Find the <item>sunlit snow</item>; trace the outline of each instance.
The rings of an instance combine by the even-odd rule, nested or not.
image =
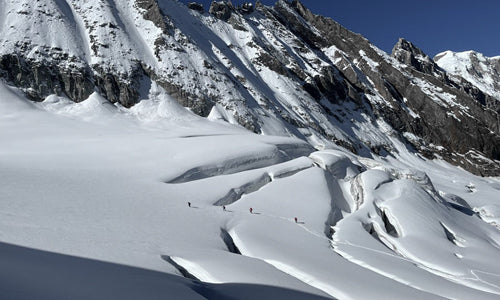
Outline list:
[[[288,295],[293,299],[308,299],[314,296],[347,299],[389,298],[410,299],[497,299],[500,293],[500,235],[498,230],[500,181],[496,178],[479,178],[441,161],[427,161],[412,153],[396,140],[399,156],[373,159],[358,157],[340,148],[318,151],[299,139],[254,134],[224,121],[224,116],[213,113],[210,119],[200,118],[177,104],[158,86],[152,85],[145,99],[129,111],[109,103],[96,92],[82,103],[73,103],[64,98],[51,96],[39,104],[29,102],[16,89],[0,84],[0,180],[0,242],[0,252],[33,275],[42,267],[31,264],[33,255],[50,258],[54,278],[72,265],[77,273],[87,263],[89,277],[97,267],[113,272],[130,272],[150,283],[149,295],[160,295],[165,287],[154,282],[165,282],[178,297],[187,298],[229,296],[244,299],[249,291],[272,299],[274,295]],[[26,283],[30,288],[21,292],[23,276],[12,263],[0,258],[1,271],[0,296],[40,294],[33,282]],[[139,282],[127,278],[127,290],[138,292]],[[48,293],[55,291],[50,279],[44,278]],[[92,283],[97,294],[104,295],[106,288]],[[104,273],[109,286],[117,285]],[[87,259],[83,261],[59,254],[71,255]],[[12,244],[35,249],[15,248]]]

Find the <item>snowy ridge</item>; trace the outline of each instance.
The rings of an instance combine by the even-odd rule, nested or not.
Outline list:
[[[500,68],[500,62],[499,57],[487,57],[480,53],[473,51],[458,52],[446,51],[436,55],[434,59],[439,66],[448,72],[452,74],[463,78],[471,83],[485,93],[495,98],[500,102],[500,85],[498,84]]]

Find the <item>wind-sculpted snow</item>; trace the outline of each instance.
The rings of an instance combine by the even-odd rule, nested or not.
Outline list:
[[[20,91],[2,84],[0,91],[0,139],[2,146],[0,156],[2,186],[0,190],[0,241],[12,244],[195,278],[198,283],[154,273],[167,282],[181,284],[175,293],[184,298],[190,295],[218,296],[234,283],[235,298],[245,298],[245,290],[261,291],[264,299],[291,294],[298,299],[321,297],[364,299],[372,297],[416,299],[426,298],[493,299],[500,295],[498,270],[500,234],[494,223],[499,218],[495,196],[500,185],[498,179],[479,178],[442,162],[425,161],[396,143],[400,157],[372,160],[338,149],[315,151],[302,141],[290,138],[256,135],[224,122],[203,119],[178,106],[158,87],[152,88],[144,102],[132,113],[96,95],[79,104],[52,96],[36,105],[24,99]],[[71,263],[58,264],[50,272],[45,265],[34,268],[19,262],[17,266],[48,278],[63,272],[79,272]],[[147,115],[163,114],[165,106],[177,110],[175,118],[143,118]],[[20,286],[19,277],[2,273],[3,277]],[[74,285],[64,290],[72,296],[81,292]],[[31,283],[44,281],[32,279],[27,292],[39,293]],[[145,297],[162,291],[153,286]],[[214,289],[203,282],[224,284]],[[89,266],[85,274],[94,277],[94,269]],[[146,271],[133,274],[151,278]],[[25,260],[36,252],[22,252],[29,256]],[[94,292],[104,295],[105,289]],[[184,178],[173,181],[165,178]],[[132,282],[129,289],[136,290]],[[413,170],[418,165],[422,171]]]
[[[282,163],[299,156],[307,155],[312,151],[312,147],[308,144],[297,142],[292,144],[288,144],[271,145],[267,151],[262,151],[258,153],[238,153],[238,156],[233,159],[226,159],[219,161],[214,165],[201,166],[188,170],[179,176],[167,181],[167,183],[181,183],[204,179],[210,177],[236,173],[249,170],[262,168],[266,166]],[[277,177],[287,176],[288,172],[294,173],[301,170],[293,170],[278,172]],[[269,173],[266,177],[256,181],[271,181]]]
[[[443,201],[437,201],[426,185],[412,179],[398,179],[388,180],[392,175],[379,171],[367,171],[363,176],[364,189],[366,193],[365,202],[359,210],[336,225],[333,240],[335,251],[352,261],[382,274],[385,272],[383,266],[386,260],[402,260],[404,264],[413,263],[413,267],[404,269],[402,273],[397,272],[390,274],[412,286],[417,286],[447,298],[478,296],[482,294],[485,298],[495,298],[487,293],[498,294],[498,277],[488,277],[483,279],[477,276],[475,269],[488,274],[497,274],[496,267],[487,264],[479,257],[488,257],[488,261],[499,255],[498,250],[490,241],[494,235],[498,239],[498,231],[482,221],[475,215],[468,215],[451,207]],[[445,279],[441,292],[433,284],[423,287],[419,271],[410,269],[421,269]],[[451,282],[460,284],[459,290],[445,292],[445,286],[450,286]],[[383,260],[371,258],[376,253],[387,258]],[[476,254],[467,257],[467,252]],[[381,247],[375,245],[383,245],[387,248]],[[468,290],[462,287],[474,289]]]

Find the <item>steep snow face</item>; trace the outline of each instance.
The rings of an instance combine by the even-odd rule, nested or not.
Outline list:
[[[480,178],[440,160],[428,161],[413,153],[393,135],[386,136],[395,145],[398,155],[372,159],[357,156],[341,148],[317,151],[303,140],[287,137],[257,135],[212,116],[211,121],[198,116],[181,106],[160,87],[153,84],[143,95],[145,99],[131,109],[110,103],[97,92],[81,103],[74,103],[63,97],[50,96],[41,103],[32,103],[18,90],[0,83],[0,166],[0,251],[0,295],[5,298],[45,296],[51,299],[63,294],[65,298],[104,296],[121,283],[127,286],[113,293],[124,298],[154,298],[168,291],[177,298],[194,299],[198,297],[244,299],[250,293],[264,299],[288,298],[293,299],[366,299],[371,297],[417,299],[497,299],[500,295],[500,244],[498,191],[500,182],[499,178]],[[89,289],[82,290],[81,284],[88,284]]]
[[[285,26],[275,20],[266,18],[261,14],[254,14],[245,18],[235,12],[231,19],[232,24],[220,21],[209,15],[201,15],[176,1],[96,1],[92,2],[70,1],[50,1],[34,5],[12,1],[4,4],[3,26],[1,30],[2,55],[20,54],[31,62],[39,62],[71,69],[73,65],[83,68],[91,68],[94,77],[89,80],[97,84],[108,100],[130,106],[141,99],[141,95],[135,91],[148,88],[148,81],[141,78],[145,75],[161,85],[183,105],[189,107],[197,114],[208,115],[216,102],[229,122],[238,123],[253,131],[269,134],[292,135],[302,136],[290,122],[302,128],[317,127],[320,136],[334,136],[345,140],[347,135],[334,128],[321,106],[302,89],[302,84],[289,76],[286,66],[302,73],[303,68],[312,76],[317,75],[323,62],[309,49],[304,49],[308,54],[307,61],[293,48],[298,43],[295,36],[287,31]],[[267,60],[275,60],[274,55],[280,56],[276,63],[285,65],[282,69],[283,75],[271,70]],[[85,94],[72,100],[81,101],[87,98]],[[309,60],[318,60],[315,66],[310,66]],[[49,83],[56,86],[69,83]],[[118,78],[109,81],[110,75]],[[291,50],[293,57],[285,52]],[[40,85],[45,83],[37,82],[33,85]]]
[[[458,52],[446,51],[435,55],[434,60],[438,65],[449,73],[463,78],[471,83],[483,92],[495,98],[500,101],[500,57],[487,57],[480,53],[473,51]]]
[[[25,1],[7,0],[2,3],[0,14],[1,26],[0,24],[1,40],[0,53],[4,54],[9,53],[14,53],[22,49],[27,52],[27,56],[31,58],[42,59],[58,53],[63,54],[68,54],[70,60],[82,60],[89,56],[90,50],[86,35],[79,16],[73,11],[72,6],[65,1]],[[49,51],[56,50],[56,52]]]

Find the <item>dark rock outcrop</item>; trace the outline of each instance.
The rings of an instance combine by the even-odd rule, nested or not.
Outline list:
[[[201,12],[204,12],[204,8],[203,4],[198,3],[194,2],[189,2],[187,5],[188,8],[194,10]]]
[[[252,14],[250,13],[254,12],[254,5],[251,3],[244,3],[240,5],[239,4],[237,11],[244,15],[247,14]]]
[[[32,100],[37,101],[41,101],[50,94],[65,95],[77,102],[84,100],[94,91],[94,82],[90,70],[86,68],[61,68],[47,61],[36,61],[28,59],[18,54],[8,54],[0,57],[0,72],[5,79],[16,86],[21,87]]]
[[[232,1],[213,1],[209,9],[209,13],[216,17],[217,18],[224,21],[228,21],[231,16],[233,11],[234,11],[234,7],[231,2]]]
[[[353,59],[363,61],[360,50],[372,61],[377,64],[377,72],[371,66],[364,64],[357,64],[361,71],[373,82],[376,92],[381,94],[387,102],[386,106],[371,106],[375,114],[380,116],[399,132],[408,132],[420,137],[424,144],[419,144],[409,141],[418,151],[427,156],[432,157],[436,151],[431,150],[434,144],[449,150],[442,157],[451,163],[461,165],[477,174],[489,176],[499,174],[500,168],[499,160],[500,138],[500,130],[498,122],[498,114],[486,109],[472,97],[456,88],[444,84],[443,79],[429,74],[441,70],[432,61],[426,62],[426,55],[407,41],[401,40],[396,50],[401,49],[399,58],[408,59],[410,63],[407,70],[400,70],[372,46],[365,38],[346,29],[333,20],[313,14],[298,1],[279,1],[276,6],[277,18],[306,43],[313,48],[337,47]],[[451,97],[457,104],[451,105],[446,103],[447,99],[437,99],[427,91],[428,87],[420,86],[418,82],[424,82],[442,93],[441,98]],[[490,166],[476,156],[463,157],[472,150],[477,151],[492,160]],[[360,90],[364,90],[355,79],[354,72],[350,81]],[[307,26],[308,22],[320,32],[320,36]],[[406,106],[419,116],[413,117],[404,107]],[[288,5],[295,11],[296,15],[289,12],[284,5]],[[418,81],[411,79],[404,71],[410,72]],[[414,60],[417,55],[422,55],[423,60]],[[467,106],[467,111],[461,110]]]
[[[82,101],[86,99],[97,89],[112,103],[118,102],[126,107],[130,107],[137,103],[139,86],[139,79],[143,74],[139,70],[129,75],[120,75],[103,70],[97,67],[93,71],[88,67],[59,67],[59,64],[47,61],[37,61],[26,58],[20,55],[13,54],[0,56],[0,74],[10,83],[23,89],[30,98],[35,101],[41,101],[51,94],[64,95],[76,102]]]
[[[432,75],[435,74],[444,74],[443,70],[428,56],[420,49],[410,42],[402,38],[401,37],[393,48],[391,56],[403,63],[416,69],[417,71]]]
[[[167,25],[168,23],[160,9],[156,0],[136,0],[137,6],[145,10],[144,15],[143,15],[145,19],[151,21],[166,34],[170,28]]]
[[[135,70],[130,74],[123,75],[112,73],[96,68],[95,79],[96,85],[99,89],[102,95],[112,103],[116,103],[117,102],[126,107],[130,107],[137,103],[139,96],[140,83],[141,79],[145,74],[141,66],[137,64]]]

